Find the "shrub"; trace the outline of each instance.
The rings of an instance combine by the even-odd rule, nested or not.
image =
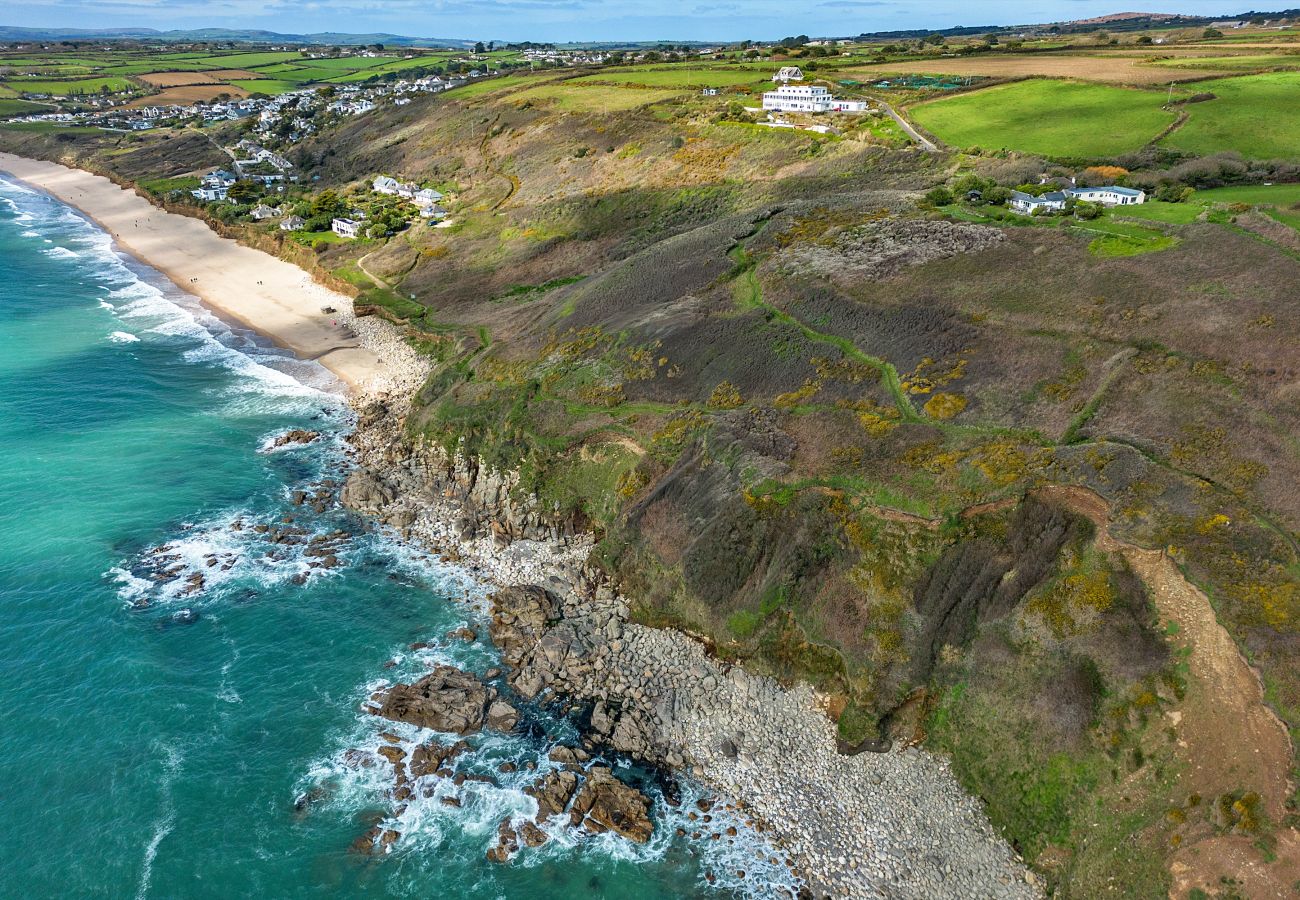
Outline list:
[[[743,405],[743,400],[737,387],[729,381],[722,381],[713,391],[708,401],[708,406],[719,409],[732,409]]]
[[[924,405],[923,410],[931,418],[943,420],[951,419],[963,411],[967,404],[967,400],[959,394],[940,392],[933,395]]]
[[[947,205],[953,202],[953,194],[949,189],[943,186],[937,186],[926,193],[924,200],[925,204],[932,207],[937,207]]]

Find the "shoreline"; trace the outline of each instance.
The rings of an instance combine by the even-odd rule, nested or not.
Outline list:
[[[317,362],[341,380],[353,394],[412,388],[427,374],[428,365],[384,323],[354,317],[351,299],[316,282],[309,273],[293,264],[219,235],[201,220],[163,210],[135,192],[85,170],[0,152],[0,174],[77,210],[113,238],[114,247],[162,274],[180,289],[192,295],[220,317],[254,331],[305,360]],[[322,313],[324,306],[334,307],[337,313]]]

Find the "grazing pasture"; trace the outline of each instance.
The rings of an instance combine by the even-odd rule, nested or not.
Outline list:
[[[646,89],[627,87],[611,89],[596,85],[577,85],[566,82],[527,89],[515,95],[516,100],[544,101],[552,103],[560,109],[576,112],[603,113],[631,109],[668,99],[676,99],[683,96],[683,92],[666,89]]]
[[[87,95],[106,91],[110,93],[124,93],[135,89],[135,85],[126,79],[119,77],[93,77],[84,79],[53,81],[44,81],[25,79],[14,84],[21,92],[35,94],[47,94],[53,96]]]
[[[1161,109],[1162,96],[1157,93],[1081,82],[1037,79],[1002,85],[925,102],[911,108],[912,118],[939,138],[956,147],[1017,150],[1057,158],[1110,158],[1137,149],[1157,137],[1175,118],[1175,113]]]
[[[1300,71],[1217,79],[1200,83],[1195,89],[1214,93],[1217,99],[1188,106],[1189,120],[1162,141],[1166,146],[1204,155],[1228,150],[1237,151],[1247,158],[1300,160],[1300,102]]]

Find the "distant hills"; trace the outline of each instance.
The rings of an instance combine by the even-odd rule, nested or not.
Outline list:
[[[32,28],[0,26],[0,41],[131,40],[165,43],[176,42],[223,42],[320,45],[360,45],[383,44],[387,46],[424,46],[473,48],[475,40],[427,37],[412,37],[387,33],[357,34],[326,32],[307,34],[294,34],[257,30],[211,28],[163,31],[146,28],[85,29],[81,28]]]

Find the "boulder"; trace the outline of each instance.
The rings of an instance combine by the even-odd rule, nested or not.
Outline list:
[[[594,765],[589,771],[586,780],[575,797],[570,812],[570,825],[582,827],[592,833],[614,832],[637,843],[647,843],[653,832],[653,824],[648,817],[649,801],[644,794],[614,777],[610,768]]]
[[[559,618],[559,602],[551,593],[537,585],[516,585],[497,591],[491,598],[492,618],[489,631],[493,643],[500,649],[507,664],[517,669],[525,660],[553,622]]]
[[[498,830],[498,840],[496,845],[487,851],[486,858],[490,861],[501,863],[508,861],[509,857],[518,851],[519,847],[518,836],[509,818],[505,818],[500,824]]]
[[[477,732],[483,727],[488,710],[497,696],[496,690],[482,683],[474,676],[449,666],[439,665],[428,675],[413,684],[398,683],[385,694],[378,715],[391,720],[404,722],[439,731],[465,735]]]
[[[437,773],[444,763],[469,748],[462,740],[452,745],[447,745],[437,741],[430,741],[413,748],[408,766],[411,776],[416,778]]]
[[[515,708],[505,701],[498,699],[491,703],[486,713],[485,724],[490,729],[501,732],[509,732],[514,728],[519,718],[519,713]]]
[[[578,781],[577,777],[573,772],[566,770],[548,772],[539,782],[525,789],[525,793],[537,800],[538,805],[537,822],[543,822],[565,810],[576,789]]]
[[[293,429],[282,434],[276,437],[272,444],[272,448],[279,448],[291,444],[307,444],[317,440],[320,436],[320,432],[301,429]]]
[[[544,831],[531,821],[525,821],[520,828],[519,833],[525,845],[529,847],[538,847],[545,843],[549,837]]]
[[[395,492],[378,475],[369,469],[363,467],[355,470],[350,474],[340,494],[340,499],[344,506],[362,513],[376,514],[395,500]]]

